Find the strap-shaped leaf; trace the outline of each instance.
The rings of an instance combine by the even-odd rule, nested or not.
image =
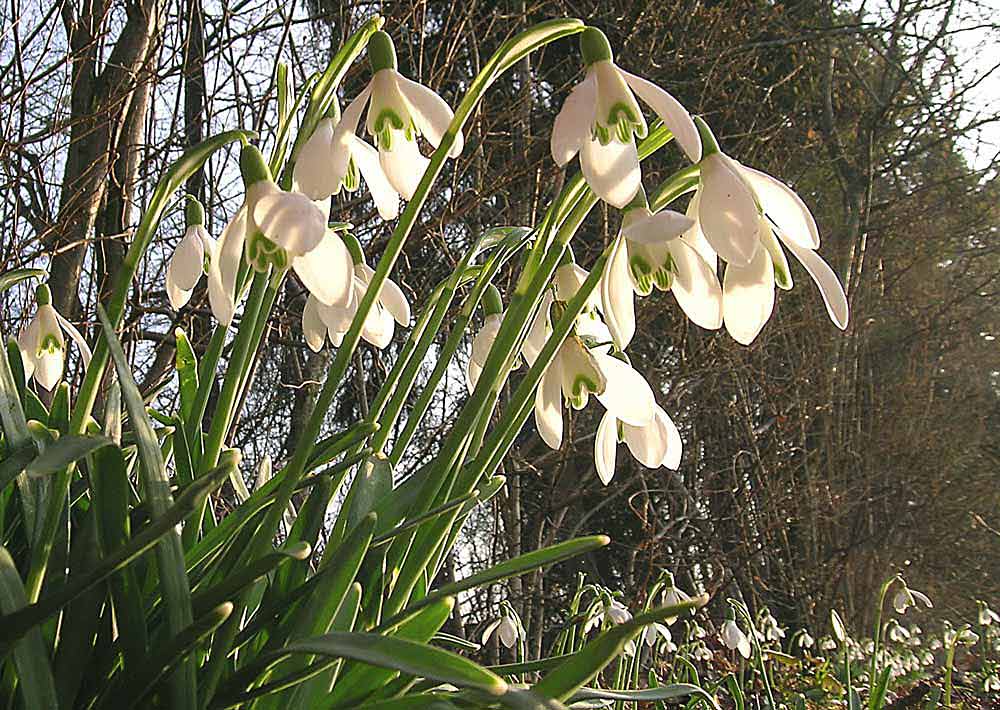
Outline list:
[[[21,268],[7,271],[0,275],[0,293],[4,292],[22,281],[32,278],[44,278],[46,274],[45,270],[33,268]]]
[[[647,702],[667,700],[691,696],[696,696],[718,710],[719,706],[714,697],[700,687],[692,684],[680,683],[641,690],[608,690],[592,688],[581,688],[572,695],[570,702],[595,699],[600,700],[611,700],[633,702]]]
[[[103,308],[98,304],[98,312],[107,346],[117,373],[124,401],[136,439],[140,464],[143,502],[147,505],[154,523],[166,514],[173,502],[162,451],[139,389],[133,378],[129,364],[111,323]],[[189,582],[186,571],[183,547],[179,530],[172,528],[163,533],[157,544],[157,562],[159,582],[166,607],[168,628],[173,635],[179,634],[193,622]],[[173,679],[172,700],[175,706],[194,710],[197,706],[197,685],[194,662],[184,662]]]
[[[226,600],[236,598],[244,589],[271,572],[283,563],[306,560],[312,551],[310,545],[300,541],[256,560],[228,576],[217,585],[194,595],[191,600],[196,615],[202,614]]]
[[[30,476],[39,476],[50,475],[67,467],[93,452],[112,443],[110,438],[102,436],[78,435],[69,434],[61,437],[45,447],[44,451],[27,466],[26,473]]]
[[[41,632],[37,628],[14,645],[13,655],[20,691],[24,700],[24,706],[30,708],[57,708],[58,702],[54,681],[48,655]],[[0,610],[9,615],[18,611],[25,607],[27,600],[23,584],[13,560],[6,548],[0,545]]]
[[[404,611],[381,624],[379,629],[387,629],[397,624],[415,611],[446,596],[454,596],[465,590],[486,585],[601,548],[610,543],[610,538],[604,534],[573,539],[521,555],[442,587],[409,605]]]
[[[703,606],[709,599],[704,595],[676,605],[658,608],[636,616],[621,624],[616,625],[592,639],[580,650],[544,676],[533,688],[534,692],[546,697],[564,701],[593,678],[610,662],[621,654],[627,642],[637,635],[645,626],[678,615],[682,612]]]
[[[188,338],[181,328],[175,328],[175,335],[176,349],[175,366],[179,380],[179,386],[181,415],[185,420],[192,415],[199,384],[198,365],[197,357]]]
[[[8,356],[16,356],[20,367],[20,355],[15,342],[11,341],[6,351],[0,354],[0,415],[8,448],[14,451],[29,449],[34,450],[34,446],[27,426],[27,422],[20,398],[18,385],[13,374]],[[19,471],[13,474],[17,477],[19,494],[26,528],[29,532],[29,541],[34,545],[40,506],[37,487],[31,484],[26,476]]]

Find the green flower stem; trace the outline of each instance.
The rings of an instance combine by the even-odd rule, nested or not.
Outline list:
[[[876,611],[875,623],[872,637],[873,641],[873,649],[869,674],[869,698],[874,696],[873,690],[877,681],[879,665],[879,656],[881,649],[883,632],[882,623],[884,606],[888,592],[893,583],[900,579],[899,574],[885,581],[880,588],[879,601]]]
[[[730,600],[730,603],[743,618],[749,631],[749,637],[752,642],[756,659],[759,664],[763,683],[768,697],[770,708],[777,708],[774,698],[770,677],[764,659],[763,650],[760,644],[757,634],[755,625],[749,611],[744,604]]]
[[[952,707],[953,671],[955,655],[958,637],[956,632],[956,637],[946,649],[945,676],[945,680],[944,705],[949,708]]]

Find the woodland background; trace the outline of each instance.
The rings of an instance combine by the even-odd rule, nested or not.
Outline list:
[[[300,87],[361,21],[379,12],[397,43],[402,71],[440,91],[453,105],[487,56],[509,35],[549,16],[577,16],[607,32],[621,65],[660,83],[711,124],[727,152],[792,184],[817,216],[823,254],[843,277],[853,313],[846,334],[829,324],[817,291],[799,269],[795,291],[780,294],[773,320],[749,349],[689,323],[668,293],[639,301],[632,363],[648,377],[686,442],[680,471],[648,470],[622,455],[615,481],[603,488],[593,468],[594,410],[573,414],[563,450],[549,451],[528,424],[505,465],[506,491],[472,519],[444,573],[461,576],[492,561],[586,532],[607,532],[614,543],[583,561],[463,600],[448,630],[471,634],[494,610],[498,595],[508,595],[531,631],[532,650],[551,638],[579,570],[637,601],[662,568],[675,570],[680,584],[768,605],[784,625],[821,627],[832,604],[856,625],[869,620],[879,584],[896,569],[936,602],[935,614],[970,617],[975,599],[1000,600],[1000,403],[998,181],[998,80],[1000,20],[993,6],[969,0],[892,0],[888,2],[633,0],[606,2],[337,2],[323,0],[7,0],[0,9],[0,271],[29,265],[49,267],[55,307],[93,333],[95,307],[110,283],[159,174],[186,147],[220,130],[241,127],[260,130],[266,148],[274,127],[274,59],[290,62]],[[551,121],[581,69],[576,42],[564,41],[523,63],[492,90],[473,121],[462,158],[449,167],[394,275],[417,305],[453,266],[474,234],[493,225],[533,224],[564,179],[548,150]],[[302,286],[290,278],[256,359],[257,383],[230,435],[250,462],[287,456],[331,355],[310,353],[301,334]],[[212,325],[203,289],[180,314],[170,310],[163,287],[165,260],[184,231],[179,202],[135,285],[124,337],[151,401],[172,397],[173,328],[180,326],[203,347]],[[242,199],[235,155],[215,159],[186,186],[208,206],[210,232],[217,236]],[[329,415],[332,430],[357,420],[394,356],[399,337],[385,352],[359,349],[352,388]],[[465,393],[464,362],[456,362],[420,431],[421,452],[403,461],[401,477],[430,457]],[[374,259],[389,233],[363,192],[334,199]],[[573,246],[585,266],[615,234],[619,217],[598,208]],[[23,327],[29,306],[26,288],[0,295],[0,321],[5,337]],[[643,167],[647,186],[679,166],[669,149]],[[363,60],[344,82],[349,100],[369,77]],[[214,505],[229,506],[231,491],[223,491]]]

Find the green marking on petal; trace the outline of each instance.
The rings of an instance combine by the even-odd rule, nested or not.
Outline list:
[[[46,352],[55,354],[54,353],[61,351],[61,345],[55,334],[47,334],[42,340],[38,348],[38,354],[39,356]]]
[[[349,192],[354,192],[360,187],[360,176],[358,167],[353,158],[348,161],[348,168],[343,180],[344,188]]]
[[[667,268],[665,267],[658,270],[653,276],[653,281],[659,290],[666,291],[671,288],[673,279],[673,273]]]

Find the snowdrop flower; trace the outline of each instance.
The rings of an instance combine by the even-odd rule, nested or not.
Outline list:
[[[263,272],[272,267],[280,271],[291,267],[314,297],[323,305],[345,305],[350,297],[352,263],[350,254],[338,235],[327,227],[327,217],[322,208],[302,193],[282,191],[273,181],[265,161],[257,148],[248,145],[243,147],[240,160],[246,191],[244,203],[224,230],[209,269],[209,297],[214,316],[224,325],[231,324],[237,299],[236,282],[241,257],[245,254],[248,263],[257,271]]]
[[[629,424],[618,419],[610,410],[606,411],[600,422],[595,439],[595,463],[598,476],[604,485],[608,485],[614,476],[618,445],[621,441],[625,442],[634,458],[644,466],[653,469],[663,466],[675,471],[679,468],[683,445],[679,432],[670,418],[662,408],[654,402],[653,407],[654,417],[648,424],[639,426]]]
[[[825,652],[834,651],[838,647],[836,642],[833,638],[827,637],[820,642],[820,649]]]
[[[609,625],[615,625],[627,622],[633,617],[625,606],[616,599],[602,601],[599,605],[593,607],[587,620],[585,623],[583,633],[587,635],[593,628],[598,628],[605,623]]]
[[[336,192],[342,184],[349,190],[357,186],[356,168],[364,177],[383,219],[393,219],[398,213],[398,201],[411,199],[429,163],[419,150],[416,137],[421,134],[434,148],[438,147],[453,118],[453,111],[442,98],[430,89],[401,75],[398,71],[394,46],[389,34],[378,30],[369,41],[367,49],[374,77],[357,97],[345,108],[341,120],[334,126],[331,122],[316,128],[320,135],[315,137],[316,153],[296,168],[296,179],[306,192],[317,199]],[[366,129],[375,138],[377,151],[356,136],[358,124],[367,105]],[[449,151],[449,157],[456,158],[462,153],[464,140],[459,131]]]
[[[536,392],[534,415],[536,426],[542,439],[550,448],[557,449],[561,446],[563,430],[563,400],[578,411],[586,406],[592,393],[619,420],[632,426],[643,427],[653,422],[655,415],[655,399],[651,388],[644,378],[627,363],[608,354],[605,347],[588,347],[579,333],[580,328],[578,319],[577,333],[570,334],[562,344],[543,375]],[[574,295],[587,272],[569,262],[560,267],[555,276],[557,301],[566,301]],[[546,301],[537,315],[526,342],[531,340],[533,344],[525,349],[525,355],[530,363],[537,357],[536,344],[544,341],[550,331],[547,321],[552,301]],[[603,325],[586,314],[583,321]]]
[[[663,644],[672,644],[672,636],[668,627],[661,623],[655,622],[647,626],[643,629],[642,639],[645,645],[649,647],[655,647],[661,640]]]
[[[196,285],[214,257],[216,243],[204,228],[204,209],[198,200],[189,196],[185,211],[186,217],[186,230],[184,236],[169,259],[166,272],[166,290],[171,306],[176,310],[182,308],[189,300]]]
[[[473,339],[469,360],[466,370],[466,377],[468,389],[471,394],[475,388],[500,329],[504,317],[502,301],[498,289],[490,283],[483,296],[484,316],[483,325]],[[519,366],[519,362],[515,362],[515,368]]]
[[[17,340],[26,380],[34,379],[44,390],[52,390],[62,377],[64,370],[66,353],[64,333],[70,336],[79,349],[84,368],[90,365],[91,351],[81,333],[51,305],[51,294],[47,285],[41,285],[36,288],[36,313],[30,322],[21,332]]]
[[[974,632],[966,625],[956,631],[950,628],[946,631],[944,636],[946,645],[964,645],[971,646],[976,644],[979,639],[979,635]]]
[[[802,199],[783,183],[764,173],[742,165],[722,152],[707,125],[699,117],[697,121],[706,147],[700,166],[699,185],[688,209],[688,215],[697,221],[685,236],[715,271],[717,255],[727,262],[722,289],[722,314],[726,329],[736,341],[747,346],[754,340],[770,317],[775,299],[775,286],[787,290],[793,286],[784,249],[788,250],[802,265],[820,290],[829,316],[839,329],[847,328],[849,312],[846,296],[836,274],[816,252],[819,246],[819,234],[814,218]]]
[[[978,601],[977,604],[979,606],[978,615],[978,621],[981,626],[989,626],[994,623],[1000,624],[1000,616],[990,609],[986,603],[982,601]]]
[[[760,623],[763,630],[763,635],[765,640],[773,642],[779,641],[786,637],[786,632],[778,623],[769,610],[765,609],[761,617]]]
[[[624,71],[614,63],[610,45],[602,31],[589,27],[580,34],[581,53],[587,68],[585,79],[571,91],[554,122],[550,147],[555,162],[562,168],[579,153],[582,172],[588,184],[601,199],[617,208],[626,207],[641,186],[641,176],[635,137],[646,137],[647,126],[635,97],[635,93],[659,116],[692,162],[697,162],[701,156],[701,142],[697,129],[685,108],[668,93],[653,83]]]
[[[692,657],[698,661],[707,662],[711,660],[713,656],[712,652],[705,644],[701,643],[694,648],[692,652]]]
[[[942,647],[942,643],[941,639],[937,638],[933,638],[928,645],[929,649],[934,650],[940,650]]]
[[[500,617],[487,626],[482,635],[482,645],[486,645],[490,639],[495,634],[498,636],[499,640],[507,649],[513,649],[521,635],[518,624],[508,615],[505,613]]]
[[[344,240],[351,256],[355,261],[348,300],[345,305],[326,305],[313,295],[308,298],[302,313],[302,329],[308,345],[314,352],[318,353],[327,337],[336,346],[340,345],[354,318],[375,272],[365,262],[360,245],[352,235],[346,234]],[[361,338],[380,349],[386,348],[393,336],[396,322],[404,327],[409,325],[411,314],[409,303],[399,286],[391,278],[386,278],[379,294],[368,313],[361,330]]]
[[[986,677],[983,687],[985,692],[1000,691],[1000,676],[993,674]]]
[[[672,573],[666,572],[667,583],[664,589],[662,600],[663,606],[670,607],[678,605],[691,600],[691,596],[682,590],[676,587],[674,577]],[[663,620],[668,625],[673,625],[677,620],[678,616],[672,616]],[[690,612],[694,614],[694,608]]]
[[[910,632],[896,622],[892,622],[889,627],[888,636],[890,640],[898,643],[902,643],[910,639]]]
[[[737,650],[743,658],[750,658],[752,652],[752,648],[750,640],[746,634],[741,630],[736,622],[733,618],[728,618],[722,626],[719,634],[719,638],[726,647],[731,650]]]
[[[813,647],[815,643],[814,638],[806,631],[804,630],[796,636],[796,645],[802,649],[809,649]]]
[[[654,285],[661,290],[670,290],[687,316],[700,327],[717,330],[722,324],[722,290],[715,272],[715,258],[709,263],[682,235],[693,227],[695,222],[689,217],[670,210],[652,213],[641,188],[624,213],[620,232],[609,256],[601,282],[602,310],[617,347],[622,350],[630,343],[635,331],[634,294],[649,295]]]
[[[918,601],[922,603],[928,608],[933,608],[933,604],[927,596],[920,592],[915,590],[911,590],[904,582],[902,588],[893,596],[893,606],[897,613],[902,614],[910,607],[916,607]]]

